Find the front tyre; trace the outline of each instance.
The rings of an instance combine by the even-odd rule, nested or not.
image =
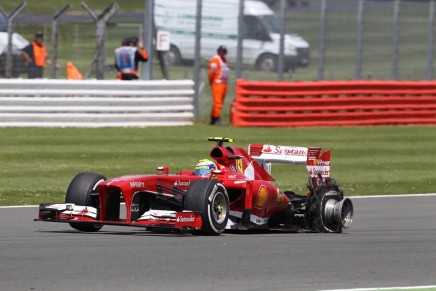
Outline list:
[[[189,210],[198,212],[201,216],[202,220],[202,227],[200,233],[206,235],[220,235],[225,229],[229,216],[230,209],[229,208],[229,200],[227,192],[224,186],[216,180],[204,179],[206,180],[199,180],[192,182],[184,198],[184,210]]]
[[[90,206],[95,208],[99,208],[98,192],[97,185],[108,178],[99,174],[93,173],[80,173],[72,180],[67,190],[66,194],[65,203],[73,203],[80,206]],[[99,230],[104,226],[100,225],[92,224],[72,223],[69,223],[71,227],[80,231],[89,232],[95,232]]]

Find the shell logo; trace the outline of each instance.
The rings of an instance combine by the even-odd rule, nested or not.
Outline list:
[[[237,169],[239,173],[243,173],[244,172],[243,165],[243,161],[240,159],[238,159],[236,163]]]
[[[262,208],[265,204],[267,200],[268,196],[268,190],[266,186],[265,185],[261,185],[258,191],[258,193],[254,207],[257,208]]]
[[[283,194],[279,194],[278,193],[277,198],[275,205],[278,206],[280,206],[284,201],[284,199],[285,195]]]

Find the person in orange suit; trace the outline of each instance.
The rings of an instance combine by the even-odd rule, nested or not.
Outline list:
[[[21,50],[21,54],[24,58],[25,64],[27,68],[28,79],[42,78],[43,76],[45,66],[50,63],[48,59],[48,55],[43,41],[44,34],[40,30],[35,34],[35,38],[33,42]]]
[[[212,92],[213,105],[212,108],[210,124],[213,125],[217,124],[221,124],[221,111],[227,91],[227,86],[229,74],[229,69],[230,69],[225,57],[227,53],[227,48],[222,45],[217,48],[217,54],[211,58],[209,62],[209,66],[208,77]]]

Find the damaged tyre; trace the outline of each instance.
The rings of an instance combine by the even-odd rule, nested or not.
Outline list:
[[[343,192],[330,180],[325,187],[318,187],[318,188],[310,199],[307,215],[308,216],[309,226],[313,231],[328,233],[341,233],[343,228],[348,228],[352,222],[354,211],[353,205],[350,199],[347,198],[343,199]]]

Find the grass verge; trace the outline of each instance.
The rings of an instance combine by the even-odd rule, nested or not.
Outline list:
[[[97,172],[109,177],[130,174],[153,173],[158,165],[169,165],[171,174],[185,168],[192,168],[198,159],[207,157],[213,144],[206,141],[208,136],[226,136],[235,138],[234,146],[246,148],[251,143],[267,143],[279,145],[319,146],[332,150],[332,174],[348,195],[394,194],[411,193],[436,193],[436,177],[433,172],[436,161],[436,127],[352,127],[330,128],[298,128],[294,129],[213,127],[201,124],[190,127],[134,128],[109,128],[95,129],[73,128],[0,128],[0,205],[37,204],[43,202],[62,202],[66,188],[74,176],[80,172]],[[273,175],[277,180],[277,185],[284,190],[292,190],[302,193],[306,192],[307,173],[303,166],[283,165],[273,165]]]

